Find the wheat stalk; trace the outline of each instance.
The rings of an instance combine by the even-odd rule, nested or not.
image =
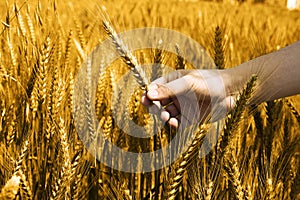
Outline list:
[[[268,178],[266,182],[266,191],[265,196],[266,200],[271,200],[275,199],[275,189],[273,185],[274,184],[272,178]]]
[[[47,92],[47,74],[48,72],[51,55],[51,41],[50,37],[47,37],[45,42],[42,48],[40,56],[40,64],[38,68],[37,79],[38,95],[39,99],[39,103],[43,103],[45,101]]]
[[[123,42],[116,32],[113,28],[108,21],[103,21],[103,26],[105,30],[108,35],[112,40],[113,44],[114,44],[116,49],[119,54],[123,59],[125,63],[129,66],[130,70],[134,73],[134,76],[141,87],[142,89],[147,91],[148,89],[149,82],[144,71],[138,63],[137,59]]]
[[[19,28],[20,31],[23,37],[26,37],[27,33],[27,31],[22,17],[21,13],[20,13],[18,8],[17,7],[16,2],[15,4],[15,15],[17,16],[17,20]]]
[[[179,45],[175,45],[175,49],[177,54],[176,65],[176,70],[184,69],[186,68],[186,64],[181,51]]]
[[[26,13],[26,19],[29,30],[30,36],[31,41],[34,46],[36,43],[36,35],[34,26],[30,16],[29,13],[30,13],[29,9]]]
[[[92,106],[92,90],[91,92],[92,84],[92,64],[90,58],[87,59],[86,81],[84,93],[84,102],[86,114],[88,130],[89,139],[89,143],[93,142],[95,140],[96,136],[96,125],[94,117],[93,119]]]
[[[223,33],[220,27],[218,25],[215,30],[214,50],[214,62],[218,69],[224,69],[225,67],[224,49],[223,38]]]
[[[15,106],[15,102],[12,102],[12,106],[11,104],[8,110],[8,125],[6,138],[7,142],[7,145],[10,145],[14,141],[16,134],[16,121]]]
[[[74,39],[74,41],[75,45],[80,57],[81,57],[82,60],[86,60],[87,57],[85,52],[80,43],[76,41],[78,40]]]
[[[70,110],[74,109],[73,108],[74,102],[73,103],[74,94],[75,84],[74,77],[72,72],[70,72],[69,77],[69,96],[68,100],[69,104],[68,105]]]
[[[226,166],[224,166],[225,171],[233,185],[235,194],[237,199],[248,199],[245,195],[245,190],[241,182],[241,174],[236,161],[230,156],[232,155],[226,155],[226,162],[225,160]]]
[[[76,19],[75,21],[75,25],[77,34],[79,38],[81,48],[85,51],[86,49],[86,41],[80,26],[77,21]]]
[[[163,64],[165,60],[165,55],[161,49],[154,49],[153,52],[154,55],[152,56],[153,58],[153,65],[151,77],[151,81],[152,81],[160,77],[161,77],[162,73],[161,63],[162,64]]]
[[[71,189],[71,196],[73,200],[79,199],[80,194],[80,190],[81,182],[82,175],[80,170],[81,164],[80,160],[82,160],[83,152],[82,146],[80,145],[78,145],[80,149],[74,156],[72,160],[71,167],[71,182],[72,180]]]
[[[199,152],[201,146],[209,126],[205,124],[200,126],[200,127],[196,132],[195,136],[191,144],[188,148],[186,152],[184,152],[182,156],[173,164],[174,168],[171,168],[171,172],[170,173],[168,178],[167,176],[167,182],[165,194],[165,198],[171,200],[175,199],[178,192],[179,187],[182,182],[184,173],[187,169],[187,168],[192,161]]]
[[[17,160],[16,161],[14,170],[14,174],[19,173],[17,172],[21,169],[22,165],[22,161],[23,162],[25,158],[28,153],[28,149],[29,143],[28,139],[25,140],[23,145],[19,156]]]
[[[108,77],[108,72],[106,72],[103,70],[104,71],[100,71],[99,78],[100,76],[98,83],[96,94],[96,113],[97,117],[100,117],[102,113],[101,114],[102,110],[101,109],[104,103],[105,97],[105,93],[107,85],[107,83],[111,82],[107,79],[110,79],[109,75]],[[121,96],[120,94],[117,98],[119,100]],[[115,106],[114,104],[112,108],[115,108]],[[118,105],[117,103],[116,106]]]
[[[70,150],[67,133],[64,120],[61,118],[60,117],[59,125],[59,129],[61,148],[62,146],[63,157],[62,161],[63,161],[62,165],[62,169],[61,174],[63,185],[60,186],[64,186],[63,187],[59,189],[65,198],[69,198],[70,197],[71,179],[71,165]]]
[[[225,152],[225,148],[228,146],[230,138],[231,138],[233,130],[237,127],[240,119],[244,110],[247,105],[248,100],[249,100],[254,89],[257,78],[257,76],[255,75],[251,77],[251,78],[244,89],[239,96],[236,102],[236,104],[234,108],[229,114],[225,121],[225,125],[224,127],[222,139],[219,145],[219,150],[224,153],[222,153],[223,156]]]
[[[24,197],[25,195],[25,199],[31,200],[32,198],[32,191],[30,187],[29,182],[28,182],[26,177],[23,171],[23,170],[20,169],[18,172],[18,173],[20,177],[20,186],[21,186],[20,188],[22,192],[22,196]]]
[[[12,66],[9,71],[9,75],[14,77],[15,75],[16,77],[17,71],[16,73],[18,65],[17,62],[17,56],[15,52],[13,44],[10,39],[11,38],[7,37],[7,41],[10,53],[11,58]]]
[[[64,65],[67,67],[69,67],[70,61],[70,56],[72,45],[72,41],[73,31],[71,30],[70,29],[66,44],[64,58]]]

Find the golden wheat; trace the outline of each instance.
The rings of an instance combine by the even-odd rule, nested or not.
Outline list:
[[[0,46],[0,175],[0,199],[167,199],[299,199],[300,184],[299,131],[299,97],[292,97],[287,100],[272,101],[247,108],[247,100],[252,92],[255,81],[255,76],[237,101],[237,106],[227,117],[225,127],[216,147],[204,158],[197,157],[207,130],[204,126],[199,129],[193,141],[182,156],[168,167],[158,170],[151,165],[153,172],[145,173],[127,173],[112,169],[96,160],[84,146],[87,141],[79,133],[88,133],[89,139],[97,140],[100,133],[104,134],[106,139],[125,151],[140,152],[156,151],[167,145],[177,132],[166,125],[161,130],[154,126],[155,121],[141,104],[140,97],[151,81],[163,75],[163,65],[169,65],[176,69],[188,69],[190,64],[184,59],[185,55],[195,52],[181,52],[178,46],[174,46],[177,56],[165,51],[159,45],[157,49],[144,49],[133,52],[119,37],[117,33],[105,19],[103,25],[99,20],[97,10],[99,2],[90,1],[91,7],[85,9],[88,3],[71,0],[65,2],[39,0],[38,2],[30,1],[23,3],[0,2],[1,17]],[[121,24],[126,29],[154,26],[159,26],[183,32],[193,38],[204,47],[214,56],[216,66],[220,68],[235,66],[250,59],[278,49],[299,40],[299,30],[300,20],[298,11],[290,12],[260,4],[253,5],[246,3],[239,5],[206,2],[166,1],[141,1],[135,0],[129,3],[125,1],[102,1],[114,24]],[[87,54],[106,38],[107,34],[122,60],[115,61],[105,70],[100,62],[95,99],[90,89],[93,75]],[[146,139],[138,139],[130,136],[117,125],[117,120],[130,131],[129,120],[157,134]],[[83,63],[88,66],[84,83],[83,100],[79,106],[74,108],[76,98],[75,89],[76,75]],[[142,89],[132,89],[135,85],[126,77],[122,86],[118,81],[126,73],[125,66],[132,71]],[[108,161],[112,159],[105,154],[111,150],[103,147],[101,156]],[[143,69],[141,65],[152,63],[152,72]],[[138,169],[143,164],[141,159],[137,159]],[[75,124],[74,113],[78,114],[79,121]],[[95,109],[97,118],[93,120],[92,109]],[[126,162],[119,165],[128,166],[132,163]],[[88,124],[84,124],[84,119],[88,119]]]

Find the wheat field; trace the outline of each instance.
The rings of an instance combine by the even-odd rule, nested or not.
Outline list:
[[[109,19],[117,33],[135,28],[152,27],[160,27],[178,31],[192,38],[205,48],[218,68],[230,68],[249,60],[284,47],[300,39],[300,11],[287,11],[284,7],[271,5],[246,3],[238,4],[219,3],[204,1],[178,1],[174,0],[146,1],[92,1],[88,2],[71,0],[66,1],[45,0],[11,1],[0,1],[0,95],[0,199],[155,199],[231,199],[300,199],[300,97],[296,96],[263,103],[258,105],[247,106],[247,102],[255,87],[256,76],[251,78],[241,93],[237,104],[224,121],[225,125],[222,129],[217,144],[207,156],[200,157],[199,152],[210,124],[203,124],[195,130],[195,137],[182,155],[170,165],[158,170],[142,173],[131,173],[113,169],[98,161],[86,147],[86,142],[77,132],[84,132],[96,140],[99,136],[97,131],[100,127],[106,139],[124,150],[134,152],[149,152],[162,148],[177,132],[166,125],[155,135],[146,139],[132,137],[120,129],[115,118],[124,118],[123,112],[127,112],[128,120],[124,120],[125,125],[130,120],[143,127],[152,127],[153,123],[147,110],[139,101],[145,88],[131,88],[128,80],[123,88],[117,85],[119,79],[130,70],[124,59],[117,59],[99,75],[94,98],[91,97],[90,85],[91,73],[87,73],[82,90],[83,101],[76,106],[76,76],[86,61],[87,56],[100,44],[111,36],[109,31],[101,21]],[[187,52],[181,52],[181,57],[168,52],[155,49],[144,49],[132,53],[138,63],[159,63],[179,69],[186,69],[192,67],[182,59]],[[145,71],[150,81],[165,74],[161,71]],[[99,127],[95,126],[91,110],[95,110],[96,119]],[[109,155],[109,149],[103,149],[102,156]],[[75,119],[74,108],[79,114],[79,121]],[[118,165],[131,166],[125,162]]]

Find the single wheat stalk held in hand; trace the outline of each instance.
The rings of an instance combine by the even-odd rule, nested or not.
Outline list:
[[[103,26],[106,32],[111,39],[115,46],[117,51],[124,61],[128,66],[133,73],[137,81],[143,90],[148,90],[149,81],[144,71],[138,63],[137,59],[123,42],[114,29],[110,24],[108,21],[103,21]]]

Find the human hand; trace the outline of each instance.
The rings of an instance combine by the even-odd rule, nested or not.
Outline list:
[[[150,112],[159,115],[162,121],[167,122],[172,126],[176,128],[180,126],[186,127],[195,123],[204,122],[209,120],[216,121],[224,117],[229,110],[233,107],[236,98],[236,94],[233,90],[232,82],[225,70],[180,70],[171,73],[154,81],[154,82],[150,84],[148,92],[143,94],[142,100],[142,104],[149,107]]]

